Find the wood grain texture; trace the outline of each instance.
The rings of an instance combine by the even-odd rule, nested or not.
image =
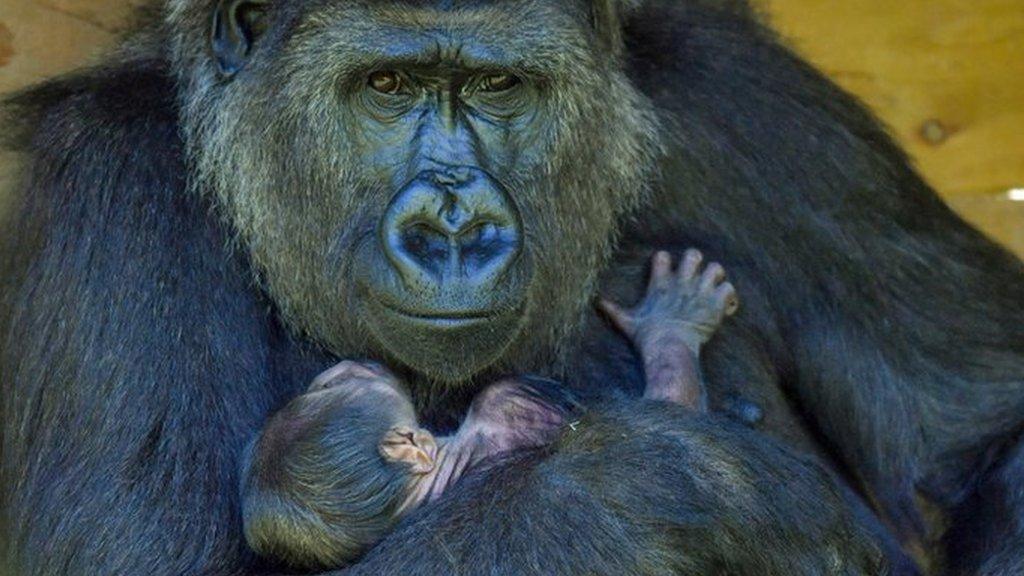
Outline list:
[[[82,65],[113,42],[115,29],[125,18],[129,5],[125,0],[1,0],[0,5],[0,92],[6,92]]]
[[[1011,188],[1024,188],[1024,0],[763,0],[762,6],[788,42],[846,89],[861,97],[879,115],[914,158],[921,172],[963,216],[1024,257],[1024,202],[1011,202],[1006,195]]]
[[[1024,3],[1020,0],[935,0],[887,3],[876,0],[769,0],[769,9],[776,27],[803,53],[846,88],[861,96],[890,126],[913,155],[928,178],[946,194],[986,194],[1024,185]]]
[[[872,107],[914,157],[922,173],[958,211],[1024,256],[1024,204],[1007,201],[1006,190],[1024,186],[1024,0],[757,0],[792,46]],[[0,93],[82,65],[111,44],[132,3],[142,0],[0,0]]]

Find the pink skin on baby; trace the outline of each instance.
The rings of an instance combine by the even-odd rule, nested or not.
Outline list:
[[[548,445],[558,437],[566,421],[567,412],[551,404],[533,389],[529,383],[515,379],[504,379],[488,386],[476,396],[464,421],[452,436],[437,438],[435,469],[414,478],[405,508],[411,508],[423,502],[436,499],[468,470],[486,459],[515,451]]]

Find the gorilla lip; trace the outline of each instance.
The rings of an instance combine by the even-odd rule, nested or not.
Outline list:
[[[474,325],[489,320],[498,314],[492,311],[455,310],[442,312],[415,312],[402,309],[387,304],[381,303],[383,308],[392,313],[415,322],[442,328],[456,328]]]

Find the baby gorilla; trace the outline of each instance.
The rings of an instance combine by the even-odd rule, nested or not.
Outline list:
[[[403,514],[422,503],[436,498],[468,469],[488,457],[512,450],[543,446],[554,440],[573,408],[572,400],[555,383],[531,378],[498,381],[475,396],[467,415],[454,435],[436,438],[418,425],[413,405],[402,383],[387,370],[376,363],[344,361],[317,377],[307,391],[273,416],[251,450],[243,480],[243,517],[246,540],[262,556],[278,559],[293,567],[307,569],[340,567],[352,561],[390,531]]]
[[[349,564],[390,531],[405,513],[439,496],[468,470],[487,459],[514,451],[545,446],[557,438],[578,407],[566,390],[554,382],[529,376],[502,380],[485,388],[474,399],[464,421],[452,436],[436,438],[418,425],[414,407],[402,383],[384,367],[373,363],[345,361],[318,376],[307,391],[273,416],[248,453],[243,479],[243,522],[248,544],[259,554],[303,569],[334,568]],[[701,272],[701,253],[690,249],[675,273],[669,253],[660,252],[654,256],[646,297],[631,310],[603,300],[598,304],[633,343],[643,358],[647,382],[644,398],[676,403],[705,412],[706,400],[698,369],[699,350],[726,317],[737,309],[737,297],[721,266],[713,263]]]

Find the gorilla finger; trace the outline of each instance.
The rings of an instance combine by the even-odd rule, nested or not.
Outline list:
[[[707,266],[701,278],[701,289],[706,291],[714,288],[726,279],[726,274],[724,269],[718,262],[713,262]]]
[[[717,300],[723,307],[725,314],[728,316],[735,314],[739,308],[740,303],[737,291],[733,285],[729,282],[725,282],[716,288],[715,296]]]
[[[632,314],[620,306],[616,303],[604,298],[597,299],[597,306],[612,322],[616,327],[628,336],[632,335],[635,331],[635,322]]]

